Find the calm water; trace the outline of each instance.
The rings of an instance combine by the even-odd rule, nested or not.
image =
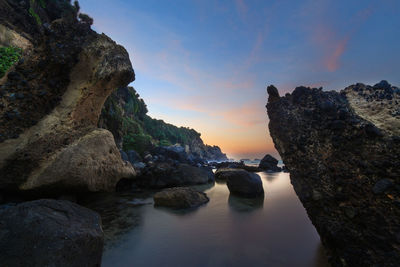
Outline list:
[[[209,203],[195,210],[183,212],[179,212],[161,208],[154,208],[151,193],[133,196],[128,194],[109,197],[95,204],[102,215],[106,237],[106,246],[103,256],[103,266],[250,266],[327,266],[325,258],[318,235],[307,216],[290,183],[289,174],[285,173],[270,174],[266,173],[258,173],[262,177],[265,193],[265,198],[257,201],[232,197],[225,183],[218,183],[204,187],[195,187],[205,191],[210,199]]]

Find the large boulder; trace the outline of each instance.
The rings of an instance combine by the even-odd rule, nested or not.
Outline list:
[[[278,164],[278,160],[269,154],[268,154],[260,161],[259,166],[259,168],[263,170],[277,172],[281,171],[281,168],[277,166]]]
[[[400,167],[400,114],[399,110],[400,90],[384,81],[374,86],[359,84],[350,86],[340,92],[332,91],[326,92],[321,89],[301,87],[296,88],[292,94],[280,97],[276,90],[268,89],[270,93],[267,106],[270,121],[269,129],[276,148],[291,173],[291,183],[321,237],[322,242],[329,252],[332,266],[399,266],[400,260]]]
[[[227,181],[227,180],[231,174],[231,172],[236,172],[234,171],[242,172],[243,170],[244,169],[234,168],[220,168],[216,170],[214,176],[215,174],[215,179],[218,180],[223,181]]]
[[[70,267],[75,266],[100,266],[101,262],[103,247],[103,234],[100,216],[95,212],[68,201],[54,200],[38,200],[27,202],[17,205],[6,205],[0,206],[0,261],[2,266],[66,266]]]
[[[178,209],[192,208],[197,207],[209,201],[209,199],[206,194],[187,187],[175,187],[173,188],[167,188],[162,191],[155,194],[154,197],[155,206],[161,206],[173,208]]]
[[[97,129],[97,123],[103,103],[115,88],[126,85],[134,79],[134,74],[127,51],[104,34],[98,34],[92,30],[87,22],[77,18],[78,9],[65,0],[55,1],[47,1],[45,6],[35,1],[22,1],[0,0],[0,25],[15,41],[13,45],[19,45],[23,49],[23,57],[0,81],[1,88],[0,109],[0,191],[33,191],[43,193],[52,193],[54,188],[66,191],[113,191],[119,179],[133,177],[135,172],[132,166],[123,161],[110,132]]]
[[[252,198],[253,197],[259,197],[264,195],[263,185],[261,179],[259,175],[252,173],[246,171],[241,169],[237,169],[231,170],[228,169],[224,171],[221,171],[219,177],[225,177],[227,180],[227,184],[228,188],[232,194],[240,196]]]

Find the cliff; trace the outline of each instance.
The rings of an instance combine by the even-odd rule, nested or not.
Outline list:
[[[133,87],[121,87],[112,93],[106,101],[102,110],[98,126],[110,130],[113,134],[118,147],[126,151],[132,149],[142,154],[146,151],[150,151],[153,147],[160,146],[168,146],[178,144],[185,148],[187,153],[192,154],[203,159],[221,161],[227,160],[226,155],[222,153],[220,147],[205,145],[200,136],[200,134],[193,129],[182,127],[178,127],[153,118],[147,115],[148,110],[146,104]]]
[[[291,183],[321,237],[323,243],[330,253],[332,266],[399,266],[400,262],[400,107],[400,90],[384,81],[372,86],[358,84],[350,86],[340,92],[332,91],[327,92],[314,88],[298,87],[290,94],[280,97],[277,89],[272,86],[267,87],[269,95],[267,108],[270,121],[269,128],[275,145],[291,175]]]
[[[92,21],[87,15],[79,14],[79,4],[72,5],[67,0],[39,1],[24,1],[0,0],[0,47],[12,53],[2,53],[1,58],[3,74],[0,81],[0,191],[58,192],[81,191],[113,191],[119,179],[132,177],[136,174],[132,166],[122,161],[112,135],[109,131],[96,127],[103,103],[115,88],[125,86],[134,79],[134,74],[128,54],[125,49],[103,34],[98,34],[89,28]]]

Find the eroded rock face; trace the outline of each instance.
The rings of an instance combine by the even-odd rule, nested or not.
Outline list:
[[[135,173],[131,165],[123,162],[110,132],[97,129],[97,123],[101,109],[106,99],[115,88],[126,85],[135,78],[127,51],[104,34],[100,35],[91,30],[89,25],[85,22],[77,20],[77,9],[66,0],[46,1],[45,7],[35,1],[18,1],[0,0],[0,8],[2,15],[0,19],[1,30],[13,36],[12,44],[20,46],[23,50],[23,57],[0,81],[1,90],[0,111],[0,190],[42,192],[60,188],[64,191],[112,191],[120,178],[134,177]],[[36,20],[28,12],[32,7],[41,20]]]
[[[0,206],[0,262],[4,266],[100,266],[103,248],[103,234],[100,216],[95,212],[67,201],[45,200],[38,200],[12,206],[10,205]]]
[[[279,97],[276,90],[269,88],[269,100],[267,106],[270,121],[269,127],[275,146],[291,174],[291,181],[308,214],[320,235],[323,243],[329,250],[333,266],[398,266],[400,262],[400,189],[400,148],[399,125],[400,119],[399,110],[400,94],[399,89],[390,85],[386,82],[382,82],[372,87],[361,84],[353,85],[339,92],[325,92],[320,89],[301,87],[296,88],[292,94],[288,94],[284,97]]]
[[[177,209],[194,208],[206,203],[210,200],[209,199],[206,194],[187,187],[175,187],[173,188],[168,188],[163,190],[159,192],[154,195],[154,201],[156,206],[162,206]]]

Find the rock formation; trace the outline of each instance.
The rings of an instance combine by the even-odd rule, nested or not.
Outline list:
[[[141,175],[134,180],[134,182],[137,186],[145,188],[160,188],[203,184],[210,183],[214,182],[214,175],[211,168],[205,167],[197,167],[186,164],[167,162],[162,161],[160,162],[152,162],[147,165],[142,171]]]
[[[222,153],[221,149],[217,146],[205,145],[200,134],[193,129],[182,127],[178,127],[160,120],[154,119],[147,115],[148,110],[144,101],[139,95],[133,87],[121,87],[112,93],[108,98],[103,107],[98,126],[110,130],[113,134],[118,147],[126,151],[133,149],[142,154],[147,151],[152,152],[153,156],[161,151],[151,151],[156,147],[161,147],[174,149],[176,153],[182,153],[191,161],[207,160],[214,161],[223,161],[227,160],[226,154]]]
[[[0,31],[5,38],[0,38],[0,45],[5,46],[11,45],[21,47],[23,54],[21,60],[12,67],[0,81],[0,191],[54,192],[59,191],[112,191],[119,179],[133,177],[135,173],[133,167],[122,160],[111,133],[106,130],[97,128],[97,123],[103,103],[115,88],[125,86],[134,79],[134,74],[127,51],[103,34],[98,34],[90,29],[90,21],[83,16],[77,19],[78,8],[66,0],[46,1],[22,1],[0,0]]]
[[[277,166],[278,164],[278,160],[272,156],[268,154],[260,161],[259,166],[259,168],[263,170],[275,172],[280,172],[281,170],[281,168]]]
[[[267,107],[270,121],[269,128],[275,145],[291,175],[291,181],[297,194],[321,237],[323,243],[330,253],[330,260],[333,266],[399,266],[400,262],[400,109],[400,90],[383,81],[373,86],[358,84],[350,86],[340,92],[332,91],[327,92],[314,88],[298,87],[290,94],[280,98],[277,88],[268,86],[269,97]]]
[[[17,205],[6,205],[0,206],[0,261],[2,266],[100,266],[103,248],[103,234],[100,217],[97,213],[68,201],[44,200],[38,200],[27,202]]]

